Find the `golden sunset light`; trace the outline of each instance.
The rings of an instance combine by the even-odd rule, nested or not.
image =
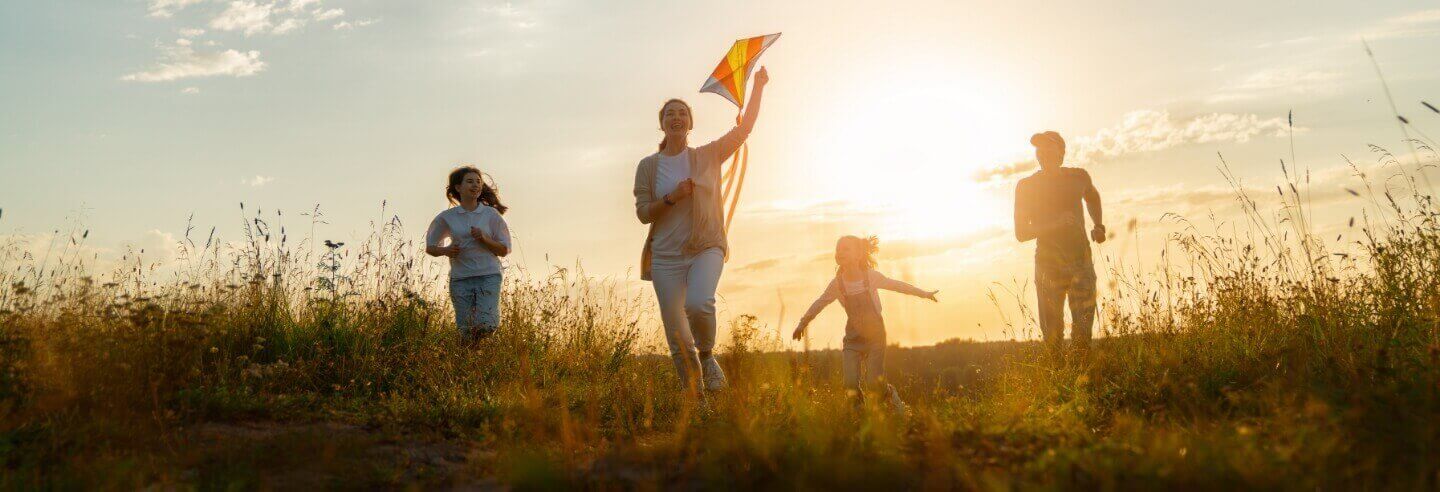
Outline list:
[[[1440,6],[1407,0],[1284,2],[811,1],[339,0],[8,0],[0,9],[0,490],[1440,490],[1440,210],[1433,183],[1440,182]]]

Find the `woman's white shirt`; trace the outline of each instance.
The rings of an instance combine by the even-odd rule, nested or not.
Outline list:
[[[656,221],[652,245],[652,254],[657,256],[676,257],[683,255],[683,246],[690,237],[692,226],[692,199],[685,199],[677,202]],[[688,150],[673,156],[660,155],[657,167],[655,188],[657,197],[662,197],[673,192],[680,183],[691,178]]]
[[[511,239],[507,224],[499,212],[493,208],[485,205],[479,205],[474,211],[467,211],[461,206],[456,206],[440,212],[431,223],[426,235],[426,246],[444,246],[443,241],[448,237],[451,244],[460,246],[460,255],[449,258],[451,279],[460,279],[501,273],[504,267],[497,256],[471,235],[471,226],[484,232],[486,236],[510,249]]]

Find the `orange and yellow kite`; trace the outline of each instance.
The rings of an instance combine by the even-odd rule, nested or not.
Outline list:
[[[780,33],[760,36],[737,40],[702,86],[700,92],[709,92],[718,94],[736,105],[741,112],[736,118],[737,124],[743,115],[746,89],[752,72],[760,55],[780,37]],[[748,163],[748,144],[742,144],[735,154],[728,169],[726,169],[722,178],[725,183],[722,194],[723,207],[728,208],[724,221],[724,228],[727,233],[734,216]]]
[[[700,92],[709,92],[718,94],[742,109],[745,103],[745,91],[756,62],[763,52],[780,37],[780,33],[737,40],[700,89]]]

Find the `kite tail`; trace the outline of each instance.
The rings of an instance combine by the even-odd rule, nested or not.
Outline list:
[[[737,153],[738,171],[732,170],[732,177],[735,181],[734,193],[729,198],[730,203],[729,210],[725,218],[724,231],[727,235],[737,207],[748,167],[748,143],[742,143],[740,149]],[[738,173],[738,177],[733,175]]]
[[[721,178],[725,183],[722,193],[722,211],[725,206],[723,202],[728,202],[728,210],[725,214],[723,228],[725,234],[727,235],[737,207],[740,193],[744,180],[748,162],[748,142],[742,142],[740,148],[734,153],[731,164]],[[737,114],[736,121],[737,125],[741,123],[743,116],[743,110]]]

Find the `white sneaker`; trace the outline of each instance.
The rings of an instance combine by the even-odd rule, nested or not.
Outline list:
[[[701,360],[703,376],[703,382],[704,386],[707,391],[716,391],[724,389],[728,385],[725,374],[715,358],[712,356]]]

